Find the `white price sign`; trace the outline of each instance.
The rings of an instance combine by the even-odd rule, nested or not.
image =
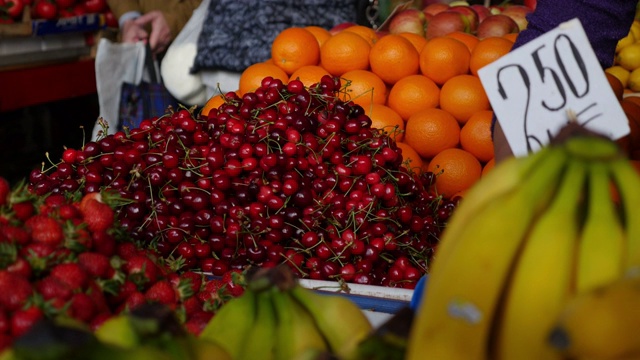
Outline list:
[[[628,120],[608,82],[579,20],[573,19],[522,46],[479,70],[478,74],[486,91],[495,114],[515,156],[523,156],[536,151],[546,144],[569,119],[568,112],[574,113],[578,123],[593,131],[606,135],[612,139],[617,139],[629,134]]]

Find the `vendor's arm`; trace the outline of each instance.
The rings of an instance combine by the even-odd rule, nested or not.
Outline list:
[[[589,40],[603,69],[611,66],[614,60],[616,43],[628,33],[635,15],[637,0],[538,0],[536,8],[528,17],[528,27],[520,33],[514,45],[512,50],[517,48],[558,26],[561,23],[576,18],[580,19]],[[500,161],[512,154],[505,137],[497,122],[494,129],[494,146],[496,161]],[[508,121],[508,119],[501,119],[501,121]]]

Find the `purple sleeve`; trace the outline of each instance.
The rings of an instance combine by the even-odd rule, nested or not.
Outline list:
[[[561,23],[575,18],[579,18],[600,63],[604,69],[612,66],[614,58],[616,45],[619,39],[627,35],[634,19],[637,1],[631,0],[538,0],[536,10],[528,16],[528,28],[520,33],[514,45],[514,49],[556,27]]]

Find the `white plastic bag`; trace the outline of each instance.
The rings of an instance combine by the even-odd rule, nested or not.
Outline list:
[[[115,43],[107,39],[101,38],[98,44],[95,61],[96,82],[100,113],[99,115],[108,126],[107,134],[114,134],[117,130],[117,125],[119,117],[119,109],[121,93],[121,87],[123,83],[127,83],[138,84],[142,81],[144,73],[145,47],[144,43]],[[92,134],[92,139],[96,139],[98,135],[103,129],[101,125],[96,122]]]

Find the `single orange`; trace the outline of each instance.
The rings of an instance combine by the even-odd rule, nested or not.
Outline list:
[[[480,40],[476,45],[474,49],[471,53],[470,65],[469,66],[471,74],[478,76],[477,75],[477,71],[481,68],[491,63],[509,52],[513,46],[513,42],[503,37],[488,37]]]
[[[441,87],[440,96],[440,107],[454,116],[460,124],[466,123],[469,118],[475,113],[482,110],[487,110],[491,109],[489,100],[485,90],[480,80],[477,76],[469,75],[459,75],[450,79]]]
[[[446,111],[436,108],[432,108],[419,111],[409,117],[405,125],[405,135],[404,142],[413,147],[420,156],[424,158],[430,158],[446,149],[457,147],[460,139],[460,127],[454,117]]]
[[[397,112],[405,121],[413,114],[421,110],[431,108],[435,108],[439,106],[440,93],[440,89],[432,79],[420,74],[410,75],[401,79],[394,84],[389,92],[387,101],[387,105]]]
[[[483,165],[481,176],[484,176],[495,167],[495,158],[492,158]]]
[[[433,80],[436,84],[441,85],[454,76],[468,73],[471,54],[466,45],[460,41],[456,39],[448,37],[437,37],[428,41],[420,54],[420,69],[421,73]]]
[[[398,142],[402,141],[404,137],[405,123],[401,116],[395,111],[389,107],[383,104],[371,104],[371,105],[364,107],[365,113],[372,121],[371,127],[374,128],[380,129]]]
[[[398,80],[410,75],[418,74],[420,69],[420,55],[411,42],[405,38],[399,35],[390,34],[381,38],[371,49],[369,56],[371,71],[378,75],[386,83],[391,85],[395,84]]]
[[[379,40],[379,36],[375,30],[369,27],[361,25],[355,25],[346,28],[342,31],[351,32],[361,36],[372,46]]]
[[[472,34],[466,32],[460,31],[455,31],[444,36],[449,37],[450,37],[458,40],[462,42],[466,45],[470,52],[472,52],[476,45],[479,41],[479,38]]]
[[[401,142],[397,142],[396,144],[402,151],[403,161],[402,165],[406,168],[413,171],[418,172],[422,171],[424,164],[423,160],[419,154],[409,145],[405,143]]]
[[[320,47],[314,35],[306,29],[298,27],[291,27],[285,29],[278,34],[272,42],[271,51],[271,57],[276,65],[290,75],[302,66],[311,65],[318,65],[320,58]]]
[[[219,106],[225,103],[225,98],[223,94],[216,94],[212,96],[208,99],[208,100],[203,107],[200,114],[207,117],[211,110],[219,108]]]
[[[482,168],[481,163],[472,154],[462,149],[454,148],[444,150],[435,156],[434,156],[429,165],[427,170],[436,175],[435,188],[437,192],[445,197],[450,197],[455,194],[467,190],[476,183],[481,176]]]
[[[419,53],[420,53],[426,44],[427,42],[426,38],[417,34],[408,32],[404,32],[396,34],[405,38],[411,42]]]
[[[368,70],[353,70],[347,72],[342,75],[343,92],[340,93],[341,97],[344,101],[350,101],[365,108],[372,103],[379,104],[384,104],[387,97],[387,88],[385,83],[379,76]]]
[[[494,157],[494,149],[491,128],[493,115],[493,111],[489,110],[482,110],[473,114],[464,125],[461,129],[460,134],[460,142],[461,148],[468,151],[482,162],[486,162]]]
[[[292,73],[289,80],[299,79],[306,87],[310,87],[314,84],[319,83],[322,77],[330,74],[325,69],[320,66],[316,65],[306,65],[308,66],[303,66]]]
[[[241,96],[246,93],[254,91],[261,86],[263,80],[267,77],[271,77],[275,79],[279,79],[284,83],[288,82],[289,77],[286,72],[279,67],[271,63],[268,63],[255,63],[246,68],[241,74],[239,82],[239,95]]]
[[[340,76],[348,71],[355,70],[365,70],[369,68],[369,54],[371,47],[369,43],[361,36],[352,32],[341,31],[325,41],[320,50],[321,64],[329,73],[335,76]]]
[[[320,47],[323,45],[326,40],[332,36],[330,32],[326,29],[322,27],[318,26],[307,26],[303,28],[305,29],[314,35]]]

